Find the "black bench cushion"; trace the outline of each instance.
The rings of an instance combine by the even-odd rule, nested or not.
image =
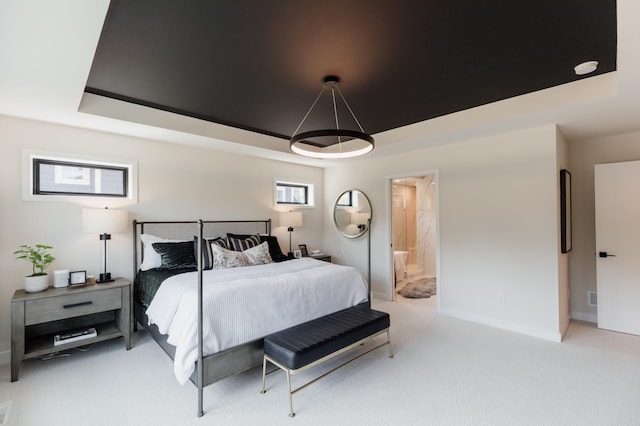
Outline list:
[[[307,322],[269,335],[264,340],[264,354],[292,370],[298,369],[367,337],[391,327],[389,314],[371,309],[364,305],[358,305]]]

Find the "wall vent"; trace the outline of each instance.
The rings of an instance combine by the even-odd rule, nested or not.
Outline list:
[[[597,306],[597,292],[593,291],[588,291],[588,305],[591,306]]]

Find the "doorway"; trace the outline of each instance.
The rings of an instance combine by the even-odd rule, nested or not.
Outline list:
[[[436,301],[438,284],[437,279],[437,207],[436,174],[426,173],[422,175],[396,177],[390,178],[391,196],[391,218],[392,254],[393,262],[392,299],[398,301],[409,301],[415,303]]]

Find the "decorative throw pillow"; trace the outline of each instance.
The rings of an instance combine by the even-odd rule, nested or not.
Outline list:
[[[228,241],[226,237],[218,237],[211,239],[204,239],[202,247],[203,257],[203,270],[209,270],[213,268],[212,254],[211,249],[211,244],[214,244],[220,247],[227,249],[228,247]],[[196,263],[197,261],[197,251],[198,237],[194,235],[194,245],[193,249],[196,257]]]
[[[244,239],[240,239],[231,237],[227,237],[229,244],[229,249],[236,251],[243,251],[256,246],[261,243],[259,235],[253,235]]]
[[[213,269],[221,269],[237,267],[248,266],[249,264],[247,257],[242,252],[230,250],[221,247],[216,244],[210,244],[212,256],[212,261]]]
[[[152,243],[169,242],[181,242],[180,240],[176,240],[166,239],[149,234],[140,234],[140,240],[143,244],[143,260],[140,266],[140,270],[144,271],[155,268],[161,267],[162,263],[162,259],[160,254],[154,250]]]
[[[272,263],[272,259],[269,253],[269,247],[267,241],[256,246],[246,250],[242,252],[246,257],[250,265],[258,265]]]
[[[152,243],[154,250],[160,254],[162,262],[160,268],[165,269],[193,268],[197,268],[197,264],[194,253],[193,244],[190,240],[183,242],[166,242]]]

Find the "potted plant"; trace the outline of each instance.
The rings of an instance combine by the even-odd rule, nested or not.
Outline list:
[[[16,259],[24,259],[32,264],[32,274],[25,277],[25,291],[30,292],[36,292],[45,290],[48,286],[48,276],[45,270],[56,258],[47,251],[54,247],[41,244],[37,244],[33,247],[26,245],[21,245],[13,254],[17,255]]]

